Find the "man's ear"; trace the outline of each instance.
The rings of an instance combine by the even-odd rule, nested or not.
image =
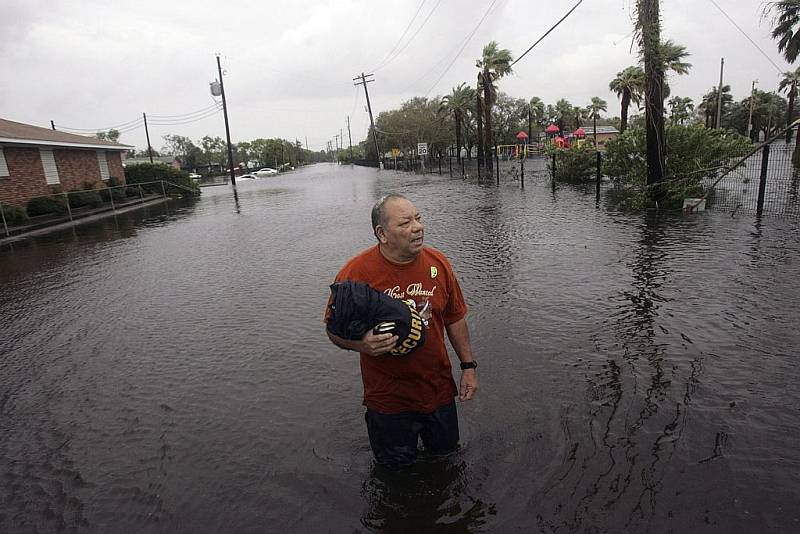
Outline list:
[[[379,225],[375,227],[375,235],[379,241],[380,242],[385,244],[387,241],[385,232],[382,226]]]

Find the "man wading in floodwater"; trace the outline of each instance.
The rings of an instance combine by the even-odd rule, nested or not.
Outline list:
[[[423,345],[407,356],[393,356],[388,354],[396,345],[399,336],[390,333],[376,334],[370,329],[360,340],[348,340],[327,332],[332,342],[341,348],[359,352],[364,390],[365,417],[371,447],[378,463],[391,469],[397,469],[411,465],[416,459],[418,438],[422,439],[426,451],[436,455],[444,455],[457,449],[459,436],[455,396],[464,401],[472,399],[478,387],[476,370],[477,364],[473,358],[465,316],[467,308],[453,270],[445,256],[434,248],[423,246],[424,227],[415,206],[401,194],[391,194],[380,199],[372,208],[372,227],[379,244],[350,259],[336,276],[336,282],[347,280],[366,282],[373,288],[394,298],[413,300],[427,327],[427,337]],[[461,363],[460,388],[456,388],[444,340],[445,329]]]

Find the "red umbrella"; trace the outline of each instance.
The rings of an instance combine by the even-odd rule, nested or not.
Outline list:
[[[576,131],[575,129],[574,135],[578,137],[585,137],[585,130],[581,127],[579,127]]]
[[[548,133],[556,133],[560,131],[560,129],[554,124],[552,124],[548,126],[545,131]]]
[[[523,140],[528,139],[528,136],[526,132],[522,131],[520,131],[516,136],[516,138],[522,141]]]

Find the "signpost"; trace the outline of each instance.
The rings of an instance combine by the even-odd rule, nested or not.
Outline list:
[[[420,157],[422,166],[423,174],[425,173],[425,169],[424,162],[425,158],[428,154],[428,143],[418,143],[417,148],[417,153]]]
[[[392,155],[394,159],[394,169],[397,170],[397,158],[400,154],[400,149],[398,148],[392,148],[391,151]]]
[[[521,187],[524,188],[524,162],[527,155],[527,150],[528,136],[526,132],[520,131],[515,137],[523,143],[523,144],[519,151],[520,161],[520,165]]]

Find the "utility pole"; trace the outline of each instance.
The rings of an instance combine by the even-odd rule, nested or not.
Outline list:
[[[306,151],[309,151],[308,143],[307,138],[307,136],[305,136],[305,141]]]
[[[229,169],[232,186],[235,190],[236,185],[234,168],[232,147],[231,143],[227,110],[226,98],[220,60],[220,56],[218,54],[216,58],[218,69],[221,94],[223,105],[223,109],[225,126],[229,161]]]
[[[148,147],[148,153],[149,159],[151,164],[153,164],[153,158],[151,145],[149,135],[148,125],[147,122],[146,113],[143,112],[144,125],[146,134],[147,145]]]
[[[382,169],[382,159],[375,128],[367,86],[367,84],[375,81],[371,79],[369,81],[366,77],[371,77],[375,74],[365,75],[362,71],[362,74],[353,79],[355,81],[360,79],[362,81],[354,83],[354,85],[363,85],[365,92],[366,99],[372,132],[378,160],[378,168]]]
[[[349,154],[352,165],[353,160],[352,143],[351,131],[350,126],[350,121],[349,116],[348,114],[347,119],[348,134],[349,142]]]
[[[50,120],[51,128],[54,132],[56,130],[55,125],[53,120]]]
[[[747,131],[747,137],[751,139],[752,125],[752,118],[754,105],[755,89],[755,84],[759,81],[755,79],[752,83],[751,96],[750,101],[748,122]]]
[[[724,62],[724,58],[721,58],[720,75],[718,90],[717,106],[716,113],[716,128],[720,128],[721,124],[721,114],[722,96],[723,78]]]

